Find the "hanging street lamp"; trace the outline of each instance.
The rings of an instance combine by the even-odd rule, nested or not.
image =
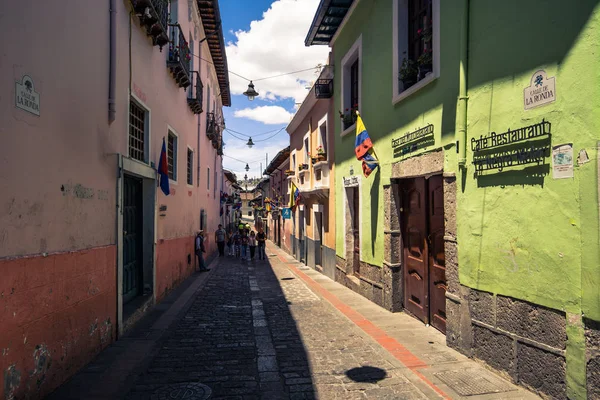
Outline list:
[[[250,148],[252,148],[254,144],[251,137],[250,137],[247,143],[247,146]]]
[[[245,170],[248,171],[249,171],[250,167],[249,168],[248,162],[245,167]]]
[[[252,81],[250,81],[247,91],[242,94],[246,96],[247,96],[250,101],[255,100],[253,99],[259,95],[259,94],[254,88]]]

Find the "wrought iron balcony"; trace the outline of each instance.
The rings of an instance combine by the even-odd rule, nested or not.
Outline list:
[[[201,114],[203,111],[202,107],[203,97],[203,84],[200,78],[199,72],[195,71],[191,71],[191,86],[188,92],[188,97],[187,101],[190,108],[195,114]]]
[[[315,94],[316,98],[321,99],[325,99],[333,97],[333,79],[318,79],[315,84]]]
[[[208,138],[212,140],[216,136],[218,127],[217,126],[216,120],[214,112],[208,112],[207,115],[207,122],[206,133]]]
[[[221,138],[221,134],[220,129],[217,125],[216,127],[216,132],[213,138],[212,137],[212,142],[213,148],[218,149],[220,146]]]
[[[161,51],[163,46],[167,44],[169,40],[167,31],[168,25],[168,0],[131,0],[134,10],[140,21],[140,23],[146,30],[147,35],[152,37],[153,45],[158,45]]]
[[[179,87],[187,88],[191,83],[190,65],[191,53],[187,42],[179,24],[169,24],[170,32],[169,53],[167,63],[167,65]]]

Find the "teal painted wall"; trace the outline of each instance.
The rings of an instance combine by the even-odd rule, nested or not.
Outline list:
[[[334,92],[334,112],[341,111],[341,60],[362,33],[362,108],[360,112],[373,143],[381,167],[368,178],[362,178],[360,199],[362,219],[361,260],[376,265],[381,265],[383,258],[383,194],[382,185],[389,183],[392,164],[404,158],[394,156],[391,145],[392,139],[430,124],[434,125],[434,144],[414,152],[410,156],[454,145],[454,137],[458,83],[459,25],[454,22],[460,18],[460,10],[449,2],[441,2],[440,43],[441,76],[428,85],[396,104],[392,104],[393,86],[397,77],[393,73],[392,63],[393,29],[393,18],[392,1],[386,0],[360,1],[333,46],[335,71]],[[336,200],[336,254],[344,258],[344,234],[345,198],[342,177],[348,177],[351,165],[355,175],[362,176],[361,163],[356,160],[354,153],[355,133],[340,137],[342,130],[341,118],[335,118]],[[455,150],[447,152],[450,159],[446,161],[447,170],[456,171]]]

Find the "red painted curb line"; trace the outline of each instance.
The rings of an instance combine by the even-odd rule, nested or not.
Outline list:
[[[416,374],[419,378],[441,396],[446,400],[451,398],[421,373],[417,370],[429,367],[425,362],[421,360],[395,339],[389,336],[381,329],[367,319],[361,314],[344,303],[338,298],[300,270],[294,265],[283,258],[278,251],[274,251],[277,255],[278,259],[289,268],[307,284],[335,307],[339,311],[347,317],[361,329],[370,336],[395,358]]]

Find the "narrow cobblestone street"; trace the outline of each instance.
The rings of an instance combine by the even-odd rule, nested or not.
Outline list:
[[[228,257],[213,262],[211,273],[196,275],[190,279],[204,279],[204,285],[186,291],[181,297],[195,289],[176,319],[173,314],[160,317],[152,326],[168,326],[163,320],[171,318],[173,322],[160,336],[155,329],[145,329],[146,335],[138,328],[131,338],[124,337],[50,397],[57,399],[79,398],[171,399],[384,399],[472,398],[491,399],[538,398],[500,379],[436,341],[443,336],[406,316],[408,326],[398,325],[397,314],[391,314],[317,273],[290,260],[278,249],[268,248],[269,261],[248,262]],[[374,325],[378,319],[393,322],[399,334],[418,345],[410,351]],[[458,375],[445,379],[441,375],[448,371],[470,372],[467,382]],[[341,295],[352,296],[344,300],[349,306],[336,306],[334,299]],[[322,286],[314,293],[319,281],[339,286],[333,290]],[[358,324],[353,321],[359,313],[373,317],[368,320],[361,317]],[[431,348],[434,343],[444,350],[433,354]],[[111,356],[102,356],[115,348],[122,349]],[[406,330],[413,324],[423,331]],[[420,371],[425,367],[432,370],[428,374]],[[419,355],[419,348],[427,349]]]

